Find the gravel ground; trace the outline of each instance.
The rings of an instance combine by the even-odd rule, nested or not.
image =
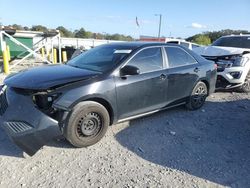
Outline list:
[[[230,92],[217,92],[208,98],[204,107],[197,111],[188,111],[183,107],[179,107],[132,121],[114,125],[108,131],[107,135],[96,145],[86,148],[78,149],[74,148],[63,139],[54,141],[45,146],[33,157],[29,157],[17,148],[8,138],[0,127],[0,187],[119,187],[244,187],[250,187],[250,107],[250,94]]]

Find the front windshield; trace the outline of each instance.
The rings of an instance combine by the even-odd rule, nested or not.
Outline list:
[[[86,69],[99,72],[105,72],[112,69],[115,65],[125,58],[131,53],[132,49],[128,49],[128,48],[124,46],[114,45],[102,45],[100,46],[99,46],[89,50],[89,51],[85,52],[78,56],[70,60],[67,64],[78,68]]]
[[[228,47],[245,48],[250,48],[250,36],[234,36],[230,37],[224,37],[220,38],[213,43],[212,46],[217,46]]]

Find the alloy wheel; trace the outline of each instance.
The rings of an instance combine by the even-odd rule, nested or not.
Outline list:
[[[196,89],[192,97],[192,102],[195,107],[197,107],[202,106],[206,98],[207,94],[207,88],[204,87],[204,85],[199,85]]]

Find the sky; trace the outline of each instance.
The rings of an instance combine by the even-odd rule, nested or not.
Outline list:
[[[73,31],[82,27],[86,30],[93,32],[106,33],[112,34],[116,33],[128,35],[138,39],[140,35],[158,36],[159,18],[156,14],[162,14],[162,20],[161,35],[168,37],[180,37],[184,38],[206,31],[217,31],[223,29],[239,29],[250,30],[250,0],[161,0],[147,0],[141,1],[137,0],[107,0],[103,1],[99,0],[44,0],[40,1],[32,0],[0,0],[0,21],[3,25],[18,24],[30,27],[33,25],[44,25],[49,28],[55,28],[58,26],[63,26]],[[139,28],[136,23],[136,17],[138,18]]]

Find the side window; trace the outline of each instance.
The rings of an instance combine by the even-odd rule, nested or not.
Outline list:
[[[160,70],[163,68],[163,60],[162,56],[161,49],[160,47],[154,47],[152,48],[148,48],[141,51],[137,54],[129,61],[128,65],[130,65],[138,67],[141,73],[149,72],[153,71]]]
[[[168,60],[168,64],[170,68],[175,67],[187,65],[196,63],[196,60],[190,55],[186,52],[180,48],[176,47],[165,47],[165,48],[167,55]]]

